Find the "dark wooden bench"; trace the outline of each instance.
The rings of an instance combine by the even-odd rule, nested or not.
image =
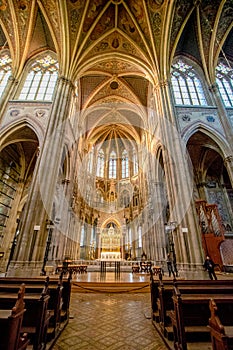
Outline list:
[[[152,315],[152,321],[156,327],[160,329],[163,335],[170,340],[174,339],[173,338],[173,329],[172,325],[171,312],[174,308],[173,298],[174,288],[175,284],[178,287],[181,294],[195,294],[208,293],[212,295],[216,293],[233,293],[233,281],[231,280],[222,281],[218,280],[217,281],[203,280],[175,280],[173,281],[169,280],[159,281],[152,278],[151,281],[151,293]]]
[[[48,310],[48,304],[50,297],[48,294],[48,289],[46,283],[42,290],[40,287],[40,293],[38,290],[30,291],[30,293],[26,292],[24,299],[26,310],[24,314],[22,325],[22,332],[27,333],[34,350],[40,350],[45,348],[47,340],[47,333],[49,322],[51,316]],[[9,286],[6,284],[0,286],[0,308],[2,310],[11,308],[14,303],[15,285],[11,284]]]
[[[220,307],[216,305],[215,299],[210,299],[209,303],[210,313],[209,324],[211,336],[212,348],[214,350],[233,350],[233,303],[227,303],[228,308],[227,312],[223,312]]]
[[[152,316],[152,320],[156,322],[160,322],[159,315],[159,298],[160,296],[159,291],[159,287],[161,284],[162,283],[164,291],[165,290],[167,290],[169,288],[171,292],[171,296],[172,298],[173,288],[173,281],[171,280],[164,280],[161,282],[160,280],[156,279],[155,280],[152,272],[151,274],[150,284],[151,300]]]
[[[63,273],[59,276],[47,276],[46,280],[49,284],[49,292],[50,298],[48,308],[50,311],[54,310],[54,315],[58,313],[58,317],[63,324],[62,326],[66,325],[69,319],[69,311],[71,292],[72,282],[71,273],[68,277],[64,277]],[[7,285],[8,289],[10,285],[17,287],[16,286],[20,283],[24,282],[27,286],[27,292],[34,293],[32,292],[41,293],[41,290],[44,286],[45,282],[45,278],[41,276],[41,277],[32,278],[4,277],[0,278],[0,286]],[[62,300],[59,300],[60,296],[57,290],[61,291]],[[57,310],[61,310],[56,312],[55,307],[56,303],[55,301],[57,297]],[[60,288],[57,287],[60,286]]]
[[[187,350],[187,343],[196,341],[201,342],[211,342],[210,334],[210,330],[208,326],[210,314],[209,305],[209,300],[214,297],[218,302],[223,313],[227,311],[229,306],[233,301],[233,297],[232,288],[233,282],[226,281],[222,281],[222,287],[220,282],[214,283],[216,281],[205,281],[201,287],[197,282],[197,286],[193,285],[188,286],[188,282],[184,288],[181,283],[174,282],[174,293],[173,295],[174,311],[170,311],[170,315],[172,323],[174,339],[174,345],[175,349]],[[227,283],[224,287],[225,282]]]
[[[173,293],[174,285],[171,281],[171,283],[164,284],[161,280],[158,286],[158,299],[157,303],[158,307],[158,321],[161,330],[164,336],[170,340],[173,340],[173,332],[171,319],[169,313],[172,310],[174,310],[174,306],[172,296],[173,298]]]
[[[22,284],[19,289],[18,293],[18,297],[13,308],[10,310],[0,310],[0,328],[1,332],[0,339],[0,348],[6,350],[23,350],[27,348],[29,341],[27,337],[27,334],[23,334],[22,328],[22,324],[25,311],[26,311],[24,302],[25,286]]]

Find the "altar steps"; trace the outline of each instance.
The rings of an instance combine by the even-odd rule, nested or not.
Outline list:
[[[150,286],[149,282],[116,282],[118,281],[110,282],[98,282],[78,281],[73,281],[72,286],[72,293],[127,293],[149,293],[150,291]]]

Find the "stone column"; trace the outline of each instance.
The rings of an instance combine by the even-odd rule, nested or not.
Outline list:
[[[27,201],[22,219],[22,224],[20,229],[19,240],[14,257],[8,269],[10,275],[27,275],[29,272],[31,276],[40,274],[43,262],[47,236],[46,225],[46,219],[51,219],[54,197],[59,177],[59,171],[61,166],[62,156],[64,150],[65,140],[65,136],[66,120],[69,114],[70,103],[72,95],[72,85],[70,81],[64,78],[58,80],[53,104],[45,137],[45,141],[41,148],[41,151],[36,164]]]
[[[202,267],[203,256],[203,252],[201,244],[201,238],[197,221],[194,202],[192,197],[193,185],[193,181],[192,174],[190,174],[188,160],[186,153],[186,145],[182,142],[175,114],[171,100],[170,89],[168,81],[163,81],[157,88],[156,93],[156,97],[161,103],[157,102],[160,127],[160,137],[164,144],[163,153],[164,166],[170,209],[170,222],[177,222],[177,224],[189,228],[192,233],[189,237],[189,247],[190,253],[189,255],[190,259],[189,263],[190,267],[198,265]],[[180,246],[175,247],[177,254],[177,263],[183,264],[187,257],[186,251],[187,247],[180,245],[180,241],[176,239],[175,244]]]
[[[5,87],[2,97],[1,95],[0,108],[0,116],[2,116],[4,115],[4,112],[7,105],[8,101],[12,99],[12,97],[14,94],[17,88],[18,82],[13,76],[10,76],[8,80],[8,82],[6,88]],[[1,117],[0,118],[1,121]]]

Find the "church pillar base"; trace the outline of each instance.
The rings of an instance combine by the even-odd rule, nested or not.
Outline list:
[[[6,275],[8,277],[37,277],[41,275],[42,265],[43,267],[43,262],[41,261],[21,261],[23,262],[17,261],[12,261],[9,266]]]

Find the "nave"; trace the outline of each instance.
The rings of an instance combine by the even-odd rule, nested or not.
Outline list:
[[[129,292],[129,287],[120,293],[106,293],[103,288],[93,293],[88,293],[92,289],[84,286],[82,293],[77,287],[82,285],[87,281],[97,284],[101,282],[112,283],[120,284],[128,281],[128,285],[140,283],[150,283],[150,278],[149,274],[135,274],[123,272],[117,275],[113,272],[108,272],[104,275],[97,272],[89,272],[86,274],[80,274],[73,278],[69,323],[58,339],[52,350],[72,350],[76,349],[89,350],[162,350],[173,349],[173,344],[162,337],[152,323],[151,314],[151,308],[150,289],[139,289],[134,292]],[[199,274],[191,273],[180,274],[179,279],[208,279],[208,274],[204,272]],[[211,346],[206,344],[202,348],[202,344],[198,342],[192,346],[192,350],[211,350]],[[233,274],[217,272],[218,279],[233,279]],[[168,274],[165,272],[164,279],[169,280]]]

